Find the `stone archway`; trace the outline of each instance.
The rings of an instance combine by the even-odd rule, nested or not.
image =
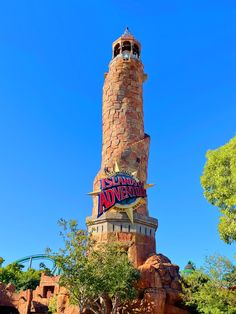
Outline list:
[[[20,314],[19,312],[15,307],[11,306],[0,306],[0,314]]]

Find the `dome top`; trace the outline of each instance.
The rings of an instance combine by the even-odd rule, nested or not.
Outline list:
[[[122,33],[122,37],[133,37],[133,36],[128,27],[127,26],[123,34]]]

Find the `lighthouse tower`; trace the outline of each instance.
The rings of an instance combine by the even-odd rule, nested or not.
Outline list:
[[[109,70],[105,75],[103,90],[102,119],[102,157],[101,168],[94,180],[93,192],[89,193],[93,196],[93,205],[92,216],[86,220],[89,231],[93,231],[93,235],[98,242],[105,242],[111,239],[122,242],[127,249],[129,257],[136,266],[142,265],[149,256],[155,253],[155,235],[158,224],[158,220],[149,216],[147,202],[147,189],[153,185],[147,183],[147,172],[150,136],[144,133],[143,100],[143,84],[147,77],[144,71],[141,59],[141,46],[127,28],[122,36],[117,39],[112,45],[112,59],[109,65]]]

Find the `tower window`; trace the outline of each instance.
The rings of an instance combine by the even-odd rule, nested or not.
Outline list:
[[[123,227],[124,226],[120,225],[120,231],[122,232]]]
[[[113,223],[113,233],[115,229],[115,225]]]
[[[119,43],[115,45],[117,46],[114,47],[114,57],[115,57],[120,54],[120,44]]]
[[[137,56],[139,58],[140,55],[139,48],[135,43],[133,46],[133,55]]]
[[[150,228],[150,235],[152,235],[152,230]]]
[[[128,232],[130,232],[130,225],[128,225]]]
[[[103,231],[103,224],[102,226],[102,233]]]
[[[130,53],[131,49],[131,43],[129,41],[125,41],[124,43],[123,41],[122,48],[122,52],[127,51],[129,51]]]
[[[141,227],[140,225],[140,234],[142,232]]]

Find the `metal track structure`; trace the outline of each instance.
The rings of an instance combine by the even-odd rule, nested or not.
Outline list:
[[[53,265],[50,270],[53,275],[59,275],[61,273],[57,266],[56,266],[55,262],[49,255],[43,254],[34,254],[36,255],[31,255],[17,260],[17,261],[14,262],[18,264],[25,263],[29,262],[28,263],[28,269],[32,268],[32,262],[35,260],[47,260],[51,261]]]

